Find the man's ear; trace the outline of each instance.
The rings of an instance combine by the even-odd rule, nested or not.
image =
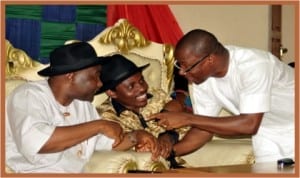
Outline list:
[[[207,59],[209,63],[213,63],[215,59],[215,55],[214,54],[210,54],[212,55],[209,55],[208,59]]]
[[[116,97],[116,92],[112,90],[108,89],[110,90],[108,90],[105,92],[108,96],[112,98],[116,98],[117,96]]]
[[[74,72],[70,72],[70,73],[65,74],[66,77],[69,81],[73,81],[74,76]]]

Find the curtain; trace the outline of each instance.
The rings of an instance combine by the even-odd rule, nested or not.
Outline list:
[[[120,18],[126,18],[144,34],[147,39],[160,43],[169,43],[175,45],[178,40],[182,35],[182,32],[168,5],[87,5],[5,5],[6,23],[6,38],[17,48],[23,49],[31,57],[38,60],[43,63],[48,63],[48,53],[58,46],[63,44],[66,40],[75,39],[86,41],[90,40],[99,33],[107,26],[111,26]]]
[[[30,57],[43,63],[48,63],[49,61],[48,57],[50,51],[63,44],[66,40],[75,39],[83,41],[87,41],[91,39],[103,30],[106,26],[106,6],[100,5],[5,5],[6,25],[6,38],[17,48],[23,49]]]
[[[178,24],[168,5],[107,5],[107,27],[112,25],[121,18],[126,18],[144,34],[147,39],[160,43],[167,43],[175,45],[177,41],[181,38],[183,34],[181,29]]]

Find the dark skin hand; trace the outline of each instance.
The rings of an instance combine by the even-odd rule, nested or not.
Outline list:
[[[241,114],[236,116],[216,117],[212,117],[197,115],[181,112],[166,112],[164,113],[160,113],[152,115],[147,119],[159,119],[158,124],[164,127],[169,130],[186,126],[190,126],[198,128],[202,130],[220,135],[228,136],[247,135],[251,135],[256,134],[261,122],[264,113],[246,114]]]
[[[160,154],[163,158],[167,158],[170,154],[172,150],[173,144],[172,140],[169,135],[165,134],[161,136],[159,136],[158,141],[160,150]]]
[[[151,134],[144,130],[137,130],[136,133],[137,144],[135,146],[136,151],[139,152],[151,152],[152,154],[152,160],[156,160],[158,159],[160,155],[160,151],[157,139]]]

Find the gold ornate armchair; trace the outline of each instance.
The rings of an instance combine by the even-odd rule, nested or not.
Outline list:
[[[12,45],[8,40],[5,40],[6,51],[5,72],[5,96],[7,96],[14,88],[23,83],[30,80],[35,80],[42,79],[42,77],[37,74],[37,70],[38,71],[46,66],[42,64],[31,59],[22,49],[18,49],[13,46]]]

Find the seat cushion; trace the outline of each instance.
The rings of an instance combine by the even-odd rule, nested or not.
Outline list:
[[[185,167],[195,167],[218,166],[225,165],[248,164],[253,164],[255,159],[254,158],[253,150],[252,148],[251,139],[214,139],[206,144],[201,148],[194,152],[185,156],[180,157],[186,161]]]

